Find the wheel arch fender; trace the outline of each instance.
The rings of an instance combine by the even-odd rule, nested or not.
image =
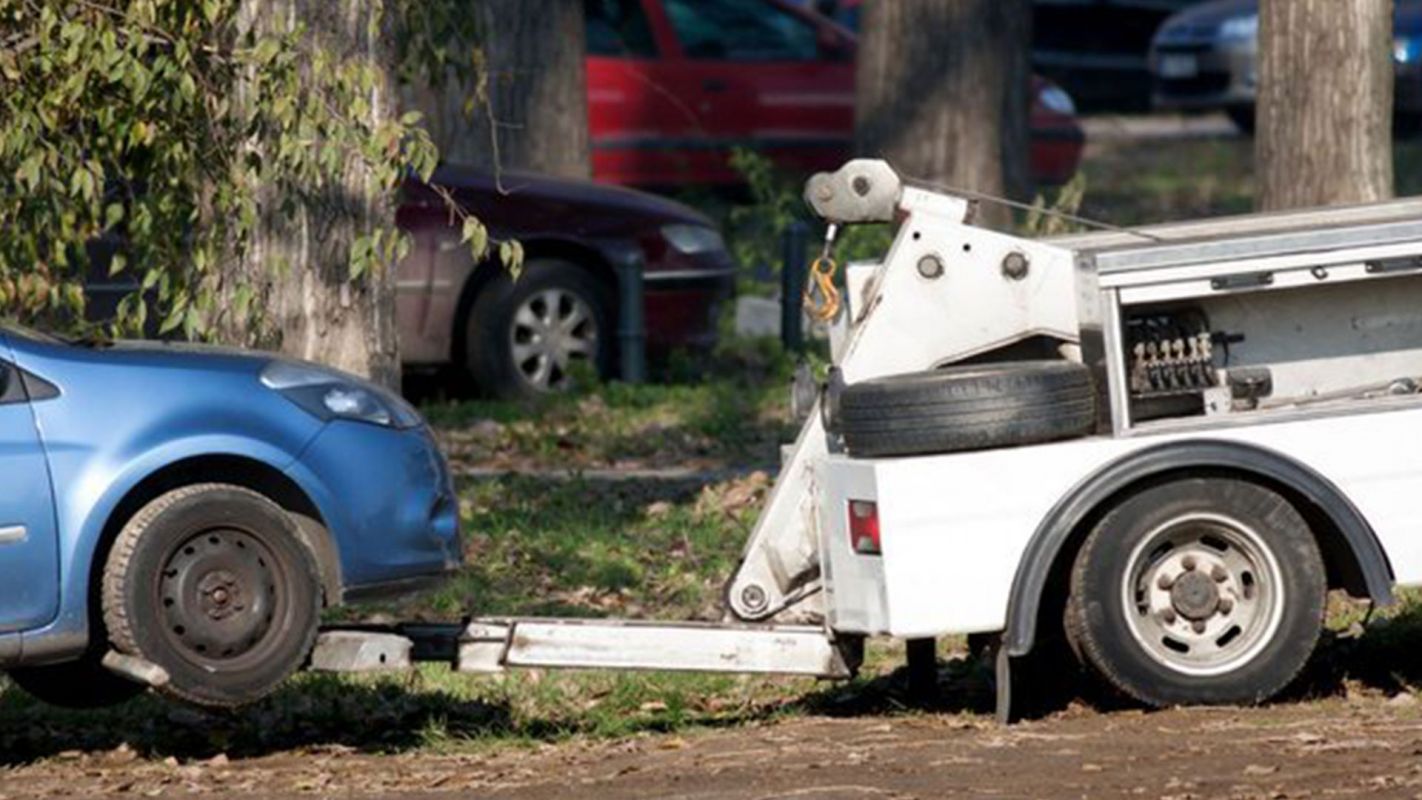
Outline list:
[[[191,483],[214,482],[231,483],[257,491],[293,514],[304,541],[318,562],[324,590],[333,602],[340,601],[341,571],[331,520],[310,486],[290,475],[286,467],[294,461],[294,455],[268,443],[223,436],[176,441],[143,454],[109,482],[100,496],[92,502],[80,530],[69,569],[73,570],[72,588],[84,594],[86,605],[93,588],[94,577],[119,529],[138,508],[165,492]]]
[[[1286,455],[1256,445],[1217,440],[1193,440],[1152,446],[1118,459],[1085,478],[1056,503],[1037,528],[1020,559],[1009,597],[1002,653],[1014,658],[1028,655],[1036,642],[1043,603],[1049,585],[1065,563],[1067,570],[1091,524],[1120,497],[1144,485],[1172,475],[1204,472],[1221,473],[1259,481],[1281,491],[1295,504],[1304,503],[1312,508],[1300,508],[1318,537],[1331,575],[1341,573],[1343,585],[1381,605],[1392,603],[1393,570],[1371,526],[1340,488],[1316,471]]]

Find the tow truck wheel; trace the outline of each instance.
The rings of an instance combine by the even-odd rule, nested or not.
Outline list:
[[[316,563],[287,512],[268,499],[245,488],[221,484],[201,484],[176,489],[150,502],[127,523],[113,545],[103,577],[102,596],[104,618],[114,649],[146,660],[166,671],[168,680],[158,691],[199,706],[222,709],[250,703],[270,693],[305,661],[317,636],[321,601]]]
[[[1305,520],[1282,496],[1262,486],[1237,479],[1197,478],[1161,484],[1130,497],[1108,513],[1087,537],[1074,563],[1066,619],[1068,633],[1089,665],[1121,691],[1152,706],[1261,703],[1287,686],[1305,665],[1321,634],[1327,579],[1317,544]]]

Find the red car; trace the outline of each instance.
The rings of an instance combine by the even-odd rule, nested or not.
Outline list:
[[[726,159],[733,148],[746,145],[766,153],[783,167],[801,173],[838,168],[853,152],[855,40],[853,33],[824,17],[785,0],[584,0],[587,15],[589,107],[594,176],[603,181],[633,185],[727,184],[744,181]],[[1085,141],[1070,98],[1061,89],[1037,77],[1031,117],[1033,178],[1044,184],[1064,183],[1076,171]]]

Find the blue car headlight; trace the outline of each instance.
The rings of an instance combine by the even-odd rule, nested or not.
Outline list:
[[[418,413],[402,399],[390,392],[345,373],[309,364],[274,360],[263,369],[260,379],[265,386],[278,392],[301,408],[323,420],[344,419],[395,428],[408,428],[420,425],[422,420]]]

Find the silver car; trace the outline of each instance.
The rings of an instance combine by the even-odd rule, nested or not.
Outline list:
[[[1153,101],[1156,108],[1191,111],[1224,111],[1244,132],[1253,132],[1257,88],[1258,0],[1211,0],[1172,16],[1160,28],[1153,41],[1149,61],[1153,82]],[[1396,67],[1396,113],[1399,123],[1412,129],[1422,117],[1422,0],[1398,0],[1396,6],[1394,52]]]

